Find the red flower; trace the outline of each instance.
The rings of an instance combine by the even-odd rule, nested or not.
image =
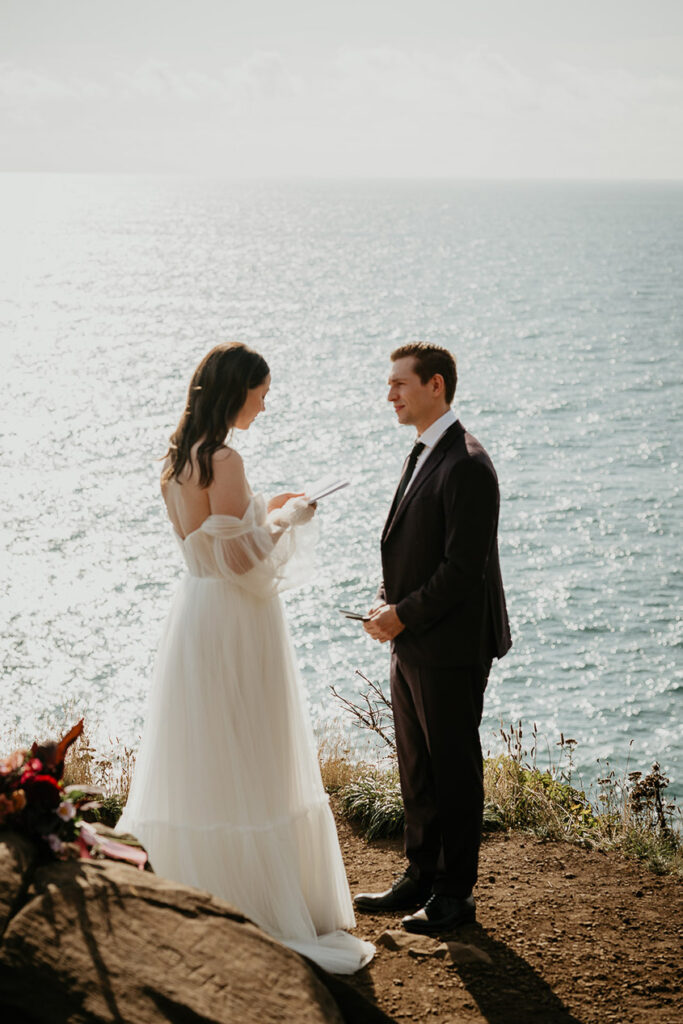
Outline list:
[[[22,786],[39,775],[39,773],[44,772],[45,769],[43,763],[40,759],[34,757],[29,759],[24,766],[24,770],[20,778],[19,782]]]

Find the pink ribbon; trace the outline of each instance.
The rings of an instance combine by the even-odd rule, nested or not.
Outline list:
[[[92,856],[91,851],[105,856],[110,859],[121,860],[132,864],[142,870],[147,862],[148,856],[146,852],[140,848],[115,841],[99,834],[89,823],[80,822],[80,830],[79,843],[82,857],[88,858]]]

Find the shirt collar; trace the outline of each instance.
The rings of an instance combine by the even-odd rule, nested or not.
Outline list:
[[[417,440],[425,445],[425,447],[430,449],[434,448],[437,443],[445,432],[452,424],[456,422],[456,416],[450,407],[444,414],[427,428],[422,434],[418,436]]]

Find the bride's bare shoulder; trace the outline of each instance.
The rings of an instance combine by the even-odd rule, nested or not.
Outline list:
[[[221,482],[235,482],[244,476],[244,467],[242,458],[236,450],[224,446],[213,453],[211,457],[211,461],[213,480]],[[191,448],[190,457],[185,463],[178,477],[172,476],[176,484],[200,487],[200,468],[197,456],[199,441]],[[163,463],[161,473],[161,487],[164,492],[171,481],[169,474],[172,462],[168,455]]]
[[[213,458],[213,479],[209,487],[209,499],[212,513],[234,515],[241,517],[246,510],[250,496],[242,458],[234,449],[225,447],[215,452]]]
[[[239,477],[244,475],[244,466],[242,458],[238,452],[231,448],[225,446],[213,453],[212,460],[212,464],[214,477],[229,478]]]
[[[172,461],[169,455],[167,455],[163,462],[160,477],[160,484],[162,493],[164,496],[167,494],[172,478],[170,471],[172,467]]]

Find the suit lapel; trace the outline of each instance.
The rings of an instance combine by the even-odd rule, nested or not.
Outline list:
[[[460,420],[456,420],[444,433],[441,437],[405,493],[392,518],[387,520],[382,535],[382,543],[386,540],[404,513],[409,504],[424,486],[426,482],[433,474],[441,463],[457,436],[465,432]]]

